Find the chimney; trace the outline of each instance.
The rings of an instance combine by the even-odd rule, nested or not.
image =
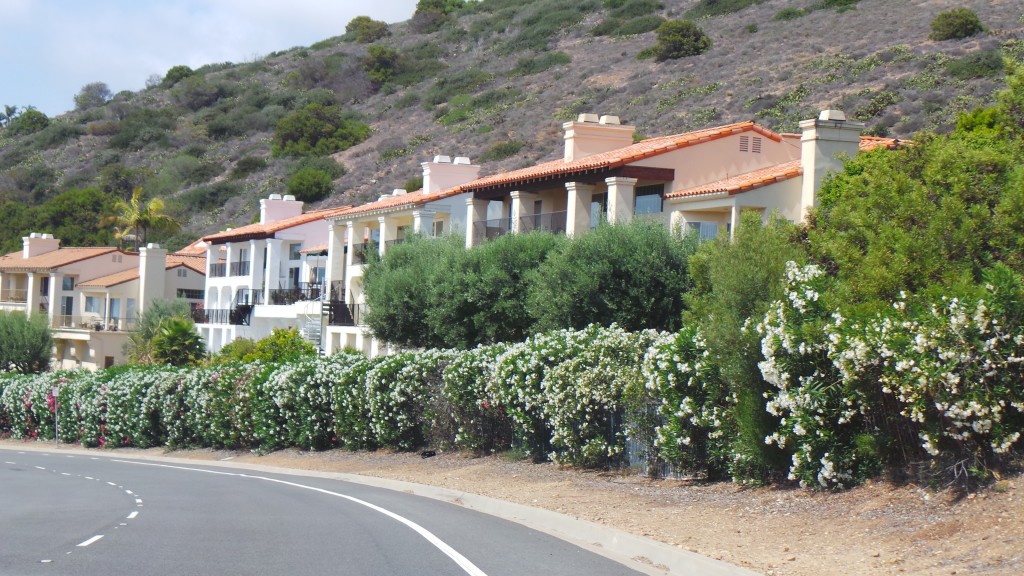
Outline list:
[[[582,159],[593,155],[625,147],[633,144],[634,126],[621,125],[618,116],[603,115],[599,117],[595,114],[580,114],[576,122],[567,122],[563,124],[565,145],[564,150],[564,161],[569,162]]]
[[[288,195],[283,197],[279,194],[270,194],[267,199],[260,200],[260,224],[267,224],[303,214],[303,202],[296,200],[294,196]]]
[[[28,237],[23,237],[23,258],[27,259],[35,256],[51,252],[59,249],[60,240],[55,238],[50,234],[30,233]]]
[[[138,298],[140,315],[147,310],[154,300],[165,298],[165,289],[164,291],[167,250],[160,248],[159,244],[151,243],[140,249],[139,258],[139,293]]]
[[[423,191],[428,194],[454,187],[477,179],[480,171],[481,167],[471,163],[468,157],[456,157],[454,163],[449,156],[438,155],[434,157],[433,162],[425,162],[421,164],[423,171]]]
[[[859,152],[860,136],[866,125],[862,122],[848,121],[844,113],[838,110],[825,110],[820,113],[818,118],[801,121],[799,125],[802,131],[801,142],[801,163],[803,171],[803,178],[801,199],[802,217],[812,207],[817,204],[816,194],[826,174],[830,172],[840,172],[843,167],[842,158],[855,156]]]

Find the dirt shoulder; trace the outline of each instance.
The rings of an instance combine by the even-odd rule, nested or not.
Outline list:
[[[341,450],[314,453],[287,450],[261,456],[243,452],[201,450],[177,451],[124,449],[119,452],[202,459],[364,475],[427,484],[546,509],[640,535],[770,575],[788,576],[859,575],[1024,574],[1024,478],[1005,479],[982,493],[961,498],[950,492],[936,492],[918,487],[875,483],[839,493],[820,493],[804,490],[772,488],[745,488],[731,484],[691,485],[675,480],[650,480],[630,475],[564,469],[555,465],[510,461],[498,456],[475,458],[460,454],[442,454],[425,459],[416,454],[348,452]],[[0,445],[12,449],[18,443],[4,440]]]

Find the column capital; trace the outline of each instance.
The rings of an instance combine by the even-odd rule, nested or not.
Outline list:
[[[355,225],[355,221],[351,220],[349,220],[345,222],[346,227],[350,230],[354,229]]]
[[[566,182],[565,186],[567,190],[577,192],[591,192],[595,189],[594,185],[582,182],[572,181],[570,182]]]
[[[607,186],[617,185],[634,186],[639,180],[636,178],[621,176],[612,176],[604,179]]]

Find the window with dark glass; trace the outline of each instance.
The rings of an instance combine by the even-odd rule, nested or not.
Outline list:
[[[642,186],[635,188],[635,195],[634,214],[649,214],[662,212],[664,184]]]

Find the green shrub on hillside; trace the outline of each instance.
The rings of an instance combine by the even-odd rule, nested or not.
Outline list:
[[[370,134],[370,127],[356,119],[354,114],[343,111],[340,107],[313,103],[282,118],[275,128],[272,143],[273,156],[321,156],[344,150],[365,140]]]
[[[1004,62],[1002,52],[998,49],[970,53],[958,59],[950,60],[946,63],[946,70],[952,76],[960,80],[997,76],[1004,72]]]
[[[309,168],[297,171],[289,178],[286,185],[287,193],[294,196],[298,200],[308,203],[317,202],[331,195],[334,190],[330,175],[320,170]]]
[[[254,173],[264,170],[268,165],[266,158],[251,156],[245,156],[237,161],[230,174],[231,178],[236,180],[245,178]]]
[[[961,7],[938,13],[931,23],[931,32],[928,38],[938,41],[954,39],[962,39],[982,33],[986,30],[975,12],[969,8]]]
[[[163,78],[161,85],[165,88],[171,88],[180,81],[186,78],[193,76],[195,73],[191,68],[185,65],[177,65],[172,67],[168,70]]]
[[[686,17],[692,19],[707,17],[719,16],[736,12],[755,4],[760,4],[765,0],[699,0],[696,4],[685,13]]]
[[[359,43],[368,44],[390,35],[387,23],[374,20],[368,16],[357,16],[350,21],[346,26],[346,33],[345,37],[352,39]]]
[[[46,128],[50,123],[50,119],[43,113],[33,108],[29,107],[7,123],[6,128],[6,134],[13,136],[21,136],[36,133]]]
[[[545,52],[534,57],[528,57],[520,58],[510,74],[516,76],[523,76],[540,73],[554,67],[570,63],[572,60],[571,56],[563,52],[557,51],[553,52]]]
[[[659,62],[702,54],[712,47],[712,42],[702,29],[689,20],[674,20],[664,22],[657,30],[657,43],[653,48],[655,59]]]

